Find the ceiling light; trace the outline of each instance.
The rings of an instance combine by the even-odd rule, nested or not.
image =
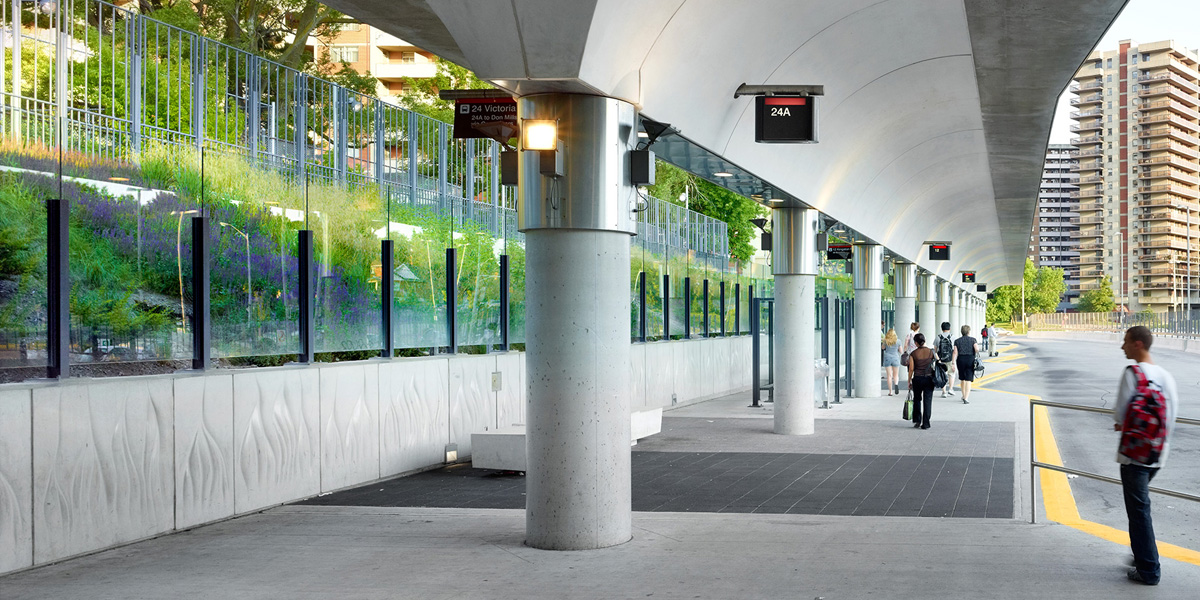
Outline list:
[[[637,134],[639,138],[648,138],[650,137],[648,133],[644,131],[639,131]]]
[[[784,199],[776,198],[775,198],[768,199],[768,202],[773,203],[780,203],[784,202]]]
[[[557,150],[557,120],[543,120],[523,119],[522,124],[522,150]]]
[[[718,177],[732,177],[733,175],[732,173],[724,171],[720,171],[713,173],[713,176]]]

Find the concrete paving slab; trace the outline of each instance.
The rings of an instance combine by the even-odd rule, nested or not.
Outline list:
[[[1057,598],[1087,600],[1190,597],[1200,586],[1200,567],[1167,561],[1161,586],[1150,589],[1124,580],[1124,549],[1065,527],[997,520],[781,515],[634,513],[634,540],[613,548],[583,552],[545,552],[524,546],[524,511],[514,510],[417,509],[290,506],[2,578],[0,596],[6,600],[44,599],[79,600],[185,597],[196,599],[339,598],[383,599],[682,598],[965,599]]]

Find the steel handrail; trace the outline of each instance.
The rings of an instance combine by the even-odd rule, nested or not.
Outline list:
[[[1036,523],[1037,504],[1036,499],[1037,490],[1036,479],[1036,469],[1041,468],[1119,485],[1123,484],[1119,479],[1099,474],[1041,462],[1036,460],[1035,425],[1034,407],[1039,405],[1049,407],[1112,415],[1116,410],[1103,408],[1047,401],[1038,399],[1030,398],[1029,420],[1030,426],[1030,467],[1031,523]],[[1149,486],[1148,490],[1155,493],[1200,503],[1200,496],[1168,489]],[[1200,419],[1176,417],[1175,423],[1180,424],[1200,426]]]

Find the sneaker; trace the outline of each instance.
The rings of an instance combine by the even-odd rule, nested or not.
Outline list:
[[[1130,568],[1127,572],[1127,578],[1132,581],[1144,584],[1153,586],[1158,584],[1158,581],[1154,581],[1152,582],[1144,579],[1140,572],[1135,568]]]
[[[950,396],[954,396],[955,394],[955,393],[952,389],[950,390],[946,390],[946,392],[944,392]]]
[[[943,390],[941,396],[941,398],[946,398],[947,396],[947,394],[945,390]]]

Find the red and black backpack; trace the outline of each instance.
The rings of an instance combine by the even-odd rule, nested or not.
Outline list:
[[[1128,367],[1136,376],[1136,387],[1126,409],[1120,437],[1119,454],[1139,464],[1150,465],[1159,461],[1167,435],[1167,413],[1166,400],[1160,387],[1151,385],[1141,368],[1135,364]]]

